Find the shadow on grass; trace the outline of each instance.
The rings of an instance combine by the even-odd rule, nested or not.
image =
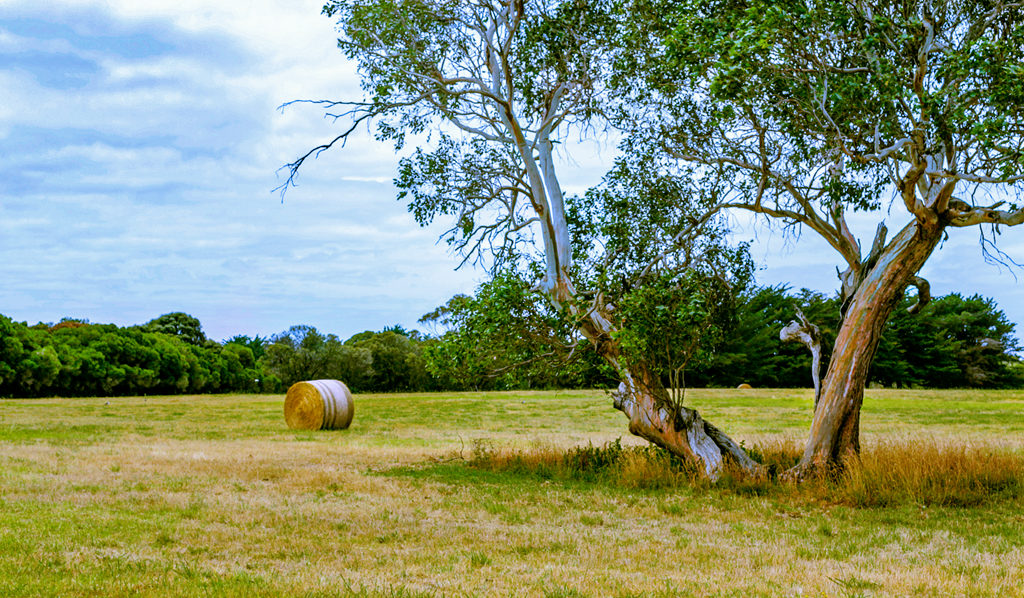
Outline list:
[[[727,469],[716,482],[711,482],[692,465],[656,446],[625,447],[617,440],[598,447],[590,445],[568,449],[537,447],[525,450],[499,448],[488,442],[477,443],[468,459],[455,456],[449,460],[388,470],[385,475],[428,479],[452,485],[515,485],[554,482],[573,488],[616,489],[636,491],[668,491],[765,497],[802,502],[823,502],[866,508],[907,505],[967,507],[1021,500],[1024,489],[1024,456],[991,448],[924,441],[894,442],[873,447],[835,476],[809,481],[797,485],[780,482],[775,474],[796,465],[801,455],[798,447],[781,443],[755,445],[746,449],[752,458],[766,466],[773,475],[752,478],[735,469]]]

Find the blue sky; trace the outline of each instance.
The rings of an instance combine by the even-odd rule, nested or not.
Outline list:
[[[436,239],[440,229],[418,229],[391,187],[397,157],[365,135],[307,165],[283,203],[271,190],[280,184],[279,166],[331,135],[334,128],[313,109],[277,110],[281,103],[298,98],[354,98],[359,92],[355,70],[336,50],[332,22],[319,14],[321,1],[225,3],[193,0],[0,1],[0,313],[25,322],[56,321],[66,316],[124,325],[144,322],[169,311],[184,311],[200,318],[209,337],[220,340],[236,334],[272,335],[294,324],[309,324],[341,336],[398,323],[415,328],[417,318],[459,292],[470,292],[482,275],[474,270],[452,271],[457,262]],[[1024,276],[983,263],[976,230],[956,230],[924,271],[936,294],[977,292],[995,298],[1014,323],[1024,322]],[[809,236],[793,244],[764,229],[748,228],[740,236],[756,239],[754,253],[762,268],[759,281],[833,291],[836,256]],[[568,191],[580,191],[598,180],[614,154],[587,150],[564,165],[562,179]],[[1001,248],[1024,262],[1024,227],[1004,233]],[[864,220],[856,232],[869,244],[875,221]]]

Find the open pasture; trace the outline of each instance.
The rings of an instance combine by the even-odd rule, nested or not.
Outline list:
[[[469,466],[479,447],[525,455],[556,454],[573,446],[600,446],[621,437],[623,446],[642,444],[627,433],[625,420],[601,391],[356,395],[355,417],[348,431],[289,431],[282,415],[283,396],[213,396],[0,400],[0,595],[5,596],[744,596],[1024,596],[1024,506],[1016,473],[987,499],[957,504],[907,498],[866,506],[838,495],[780,487],[633,484],[565,478]],[[869,391],[862,423],[866,463],[874,452],[918,446],[926,452],[996,455],[1012,464],[1024,461],[1024,391]],[[686,401],[749,447],[798,446],[810,425],[810,390],[690,390]]]

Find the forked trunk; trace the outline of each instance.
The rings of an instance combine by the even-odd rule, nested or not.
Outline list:
[[[844,460],[859,453],[859,427],[861,407],[870,366],[887,320],[902,298],[909,283],[937,246],[942,234],[942,226],[914,221],[903,229],[880,253],[878,260],[856,288],[845,313],[822,385],[820,399],[816,407],[809,437],[801,462],[788,473],[791,477],[798,480],[841,465]]]

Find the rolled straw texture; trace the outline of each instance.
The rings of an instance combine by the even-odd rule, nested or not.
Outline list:
[[[299,382],[292,385],[287,391],[284,408],[286,423],[290,428],[311,430],[328,429],[345,429],[350,425],[354,412],[354,402],[350,391],[342,382],[335,380],[314,380]]]

